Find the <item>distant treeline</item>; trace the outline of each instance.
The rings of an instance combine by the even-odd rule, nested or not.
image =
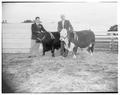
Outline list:
[[[21,23],[33,23],[35,21],[33,20],[25,20]]]
[[[118,31],[118,25],[114,25],[110,27],[108,31]]]

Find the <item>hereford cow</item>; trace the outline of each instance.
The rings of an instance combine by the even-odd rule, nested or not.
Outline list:
[[[78,31],[74,33],[72,32],[66,35],[63,35],[67,33],[63,33],[61,32],[60,34],[63,39],[64,37],[64,40],[66,44],[65,43],[65,48],[69,50],[69,51],[73,51],[74,56],[72,57],[76,58],[76,54],[78,47],[83,48],[87,48],[87,51],[92,55],[94,49],[95,39],[95,35],[93,31],[89,30],[81,30],[83,31]],[[68,44],[69,40],[70,42],[70,47]]]
[[[46,51],[50,51],[50,49],[53,57],[55,56],[54,53],[55,49],[59,49],[60,47],[60,33],[58,32],[50,32],[52,33],[47,32],[43,33],[44,32],[40,32],[38,36],[37,35],[38,42],[41,42],[43,46],[43,54],[44,56]],[[52,35],[52,36],[51,37],[51,35]]]

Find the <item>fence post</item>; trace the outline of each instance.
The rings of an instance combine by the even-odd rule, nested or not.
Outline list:
[[[110,45],[109,46],[111,51],[115,50],[114,49],[114,44],[115,40],[114,42],[115,38],[113,37],[118,34],[117,33],[117,32],[110,31],[112,32],[110,32],[109,30],[110,37],[111,35]],[[114,34],[115,34],[115,35],[114,35]]]

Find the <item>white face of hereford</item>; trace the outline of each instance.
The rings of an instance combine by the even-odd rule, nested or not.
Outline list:
[[[60,37],[66,38],[67,36],[67,30],[66,29],[62,29],[62,31],[60,33]]]
[[[68,30],[64,29],[60,32],[60,40],[65,42],[65,48],[70,51],[73,51],[74,46],[75,47],[74,43],[71,42],[70,45],[70,47],[68,47],[68,41],[69,43],[67,35],[67,31]]]

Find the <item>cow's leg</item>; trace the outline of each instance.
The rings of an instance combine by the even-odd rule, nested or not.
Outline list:
[[[43,48],[43,57],[45,54],[45,50]]]
[[[47,45],[43,44],[43,57],[45,54],[46,46]]]
[[[67,57],[69,51],[66,49],[65,49],[64,53],[64,57]]]
[[[81,48],[81,51],[83,51],[83,48]]]
[[[55,52],[54,46],[52,46],[51,53],[52,53],[52,57],[55,57],[54,50]]]
[[[73,58],[76,59],[76,55],[74,53]]]
[[[78,47],[77,46],[73,48],[73,58],[76,58],[76,55]]]
[[[60,53],[63,57],[65,49],[64,46],[64,41],[61,41],[61,48]]]
[[[94,44],[93,43],[90,49],[91,53],[92,56],[94,48]]]
[[[95,44],[91,43],[88,48],[87,51],[92,55],[93,55],[94,45]]]
[[[90,53],[90,47],[87,48],[88,53]]]

